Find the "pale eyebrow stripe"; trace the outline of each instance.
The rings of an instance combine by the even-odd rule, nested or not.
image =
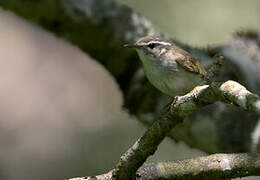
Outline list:
[[[149,42],[144,45],[153,44],[151,43],[156,43],[164,45],[170,45],[172,44],[168,42],[158,41],[151,41]]]

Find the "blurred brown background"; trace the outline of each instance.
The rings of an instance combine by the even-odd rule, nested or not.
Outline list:
[[[113,167],[122,153],[144,132],[145,128],[125,111],[121,107],[123,103],[122,95],[115,81],[103,67],[76,47],[33,25],[7,11],[0,10],[0,114],[0,179],[12,180],[17,179],[62,179],[68,177],[91,175],[103,173]],[[245,1],[241,0],[219,1],[206,0],[190,1],[179,1],[165,0],[161,1],[141,0],[121,0],[120,2],[130,5],[149,19],[164,32],[168,32],[170,36],[192,45],[203,46],[210,44],[221,43],[227,40],[230,33],[238,29],[251,29],[260,30],[259,18],[260,14],[260,2],[256,0]],[[167,138],[150,161],[159,161],[179,159],[204,155],[200,151],[188,148],[184,143],[175,144]]]

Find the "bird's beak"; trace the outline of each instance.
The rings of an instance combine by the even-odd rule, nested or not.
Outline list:
[[[127,48],[131,48],[140,49],[142,46],[135,44],[125,44],[124,47]]]

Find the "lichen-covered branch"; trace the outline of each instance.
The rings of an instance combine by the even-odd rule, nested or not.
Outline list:
[[[158,146],[162,141],[170,130],[179,123],[182,122],[183,118],[178,116],[178,114],[174,114],[170,112],[168,112],[162,116],[156,121],[152,124],[141,138],[122,156],[121,157],[119,163],[117,164],[115,169],[113,173],[114,177],[119,180],[135,179],[135,174],[137,170],[146,160],[149,156],[153,155],[155,151],[156,151]]]
[[[207,180],[209,179],[214,180],[235,178],[239,178],[249,176],[260,176],[260,153],[239,153],[237,154],[217,154],[178,161],[169,162],[149,163],[145,164],[141,167],[139,169],[136,174],[136,180],[168,180],[172,179],[179,180]],[[83,177],[73,178],[69,180],[107,180],[112,179],[112,170],[109,173],[101,175],[89,177]]]
[[[232,104],[240,107],[247,111],[254,112],[260,116],[260,101],[258,95],[254,94],[249,91],[242,85],[234,81],[229,80],[223,83],[212,83],[209,87],[208,85],[200,86],[195,88],[189,93],[183,96],[179,96],[178,99],[171,109],[172,113],[177,113],[185,117],[196,110],[204,106],[212,103],[217,101],[221,101],[228,104]]]
[[[180,161],[170,162],[164,162],[158,163],[146,164],[139,169],[137,173],[139,174],[140,180],[160,180],[164,179],[167,180],[171,179],[178,180],[207,180],[209,179],[214,180],[235,178],[249,176],[260,176],[260,157],[258,153],[239,153],[237,154],[216,154],[208,156],[194,158]],[[154,176],[150,176],[151,173]]]
[[[260,113],[260,100],[258,96],[248,91],[245,87],[234,81],[229,81],[222,83],[213,83],[210,85],[205,85],[196,87],[192,91],[187,94],[183,96],[178,96],[174,102],[171,106],[170,111],[164,114],[148,128],[144,135],[120,158],[119,162],[116,166],[112,173],[112,177],[118,180],[131,180],[136,178],[136,171],[140,168],[147,158],[155,152],[158,146],[170,130],[177,124],[181,122],[184,118],[188,116],[195,111],[203,107],[213,103],[217,101],[221,101],[225,103],[232,104],[241,108],[248,111],[253,112],[259,115]],[[204,167],[202,162],[202,164],[196,164],[200,167],[202,175]],[[171,171],[175,169],[173,168],[169,169],[165,169],[164,171]],[[185,174],[185,171],[179,171],[180,174]],[[198,167],[194,166],[195,170]],[[188,167],[190,166],[186,164]]]
[[[236,154],[218,154],[179,161],[169,162],[151,163],[145,164],[139,168],[136,174],[136,180],[168,180],[172,179],[179,180],[206,180],[210,179],[215,180],[223,179],[238,178],[250,176],[260,176],[260,158],[259,153],[241,153]],[[113,179],[113,170],[108,173],[96,176],[91,176],[72,178],[69,180],[108,180]]]

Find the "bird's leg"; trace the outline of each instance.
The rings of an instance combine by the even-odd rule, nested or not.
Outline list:
[[[163,114],[169,111],[171,106],[172,105],[176,103],[178,99],[179,96],[176,96],[172,98],[172,100],[163,107],[161,114]]]

